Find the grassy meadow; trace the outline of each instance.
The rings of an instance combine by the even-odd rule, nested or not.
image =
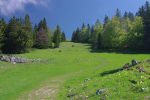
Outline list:
[[[81,44],[69,42],[65,42],[61,44],[60,48],[56,49],[37,50],[37,49],[33,50],[29,53],[15,55],[17,56],[26,58],[37,59],[43,59],[47,62],[37,63],[13,64],[4,62],[0,62],[0,100],[40,100],[44,98],[44,100],[71,100],[69,99],[78,100],[87,100],[85,99],[94,100],[104,99],[115,100],[121,99],[126,100],[141,100],[145,98],[150,98],[150,75],[144,73],[140,73],[135,69],[127,71],[128,70],[113,73],[109,73],[105,75],[100,74],[109,71],[114,70],[121,67],[126,63],[131,62],[132,59],[135,59],[139,61],[147,60],[150,58],[150,54],[142,54],[138,53],[138,54],[134,53],[134,54],[111,52],[91,52],[90,45],[86,44]],[[51,95],[52,94],[42,96],[32,95],[34,91],[41,88],[46,86],[54,89],[55,93]],[[106,89],[105,93],[101,95],[96,95],[96,91],[99,89]],[[146,66],[150,66],[147,62],[142,64]],[[132,83],[134,80],[136,84]],[[144,88],[146,90],[140,90]],[[67,95],[74,95],[70,96]]]

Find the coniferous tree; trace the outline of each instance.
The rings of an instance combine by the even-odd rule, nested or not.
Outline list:
[[[47,25],[45,17],[44,19],[39,22],[38,27],[38,31],[36,35],[36,45],[35,43],[36,47],[37,48],[41,49],[45,49],[49,48],[49,43],[50,39],[49,38]]]
[[[25,30],[27,37],[28,35],[28,41],[31,48],[33,45],[33,38],[34,36],[32,28],[32,24],[30,20],[30,16],[29,15],[25,15],[25,19],[23,25],[24,23],[23,28],[24,32]]]
[[[4,53],[23,53],[27,51],[28,51],[29,48],[31,48],[31,41],[29,40],[31,35],[29,34],[25,28],[24,24],[20,18],[18,19],[14,17],[12,18],[11,18],[5,32],[4,37],[4,44],[2,49]]]
[[[150,50],[150,44],[149,46],[150,42],[150,5],[148,1],[147,1],[144,6],[141,7],[138,12],[137,15],[141,16],[143,20],[144,28],[144,41],[145,49],[146,49]]]
[[[123,16],[124,19],[127,19],[128,17],[128,12],[125,11],[124,15]]]
[[[3,45],[4,33],[7,25],[3,17],[1,20],[0,18],[0,50],[2,46]]]
[[[109,21],[109,17],[106,15],[105,14],[104,23],[104,28],[105,26],[108,22]]]
[[[119,18],[121,18],[122,17],[121,12],[118,8],[116,11],[116,15],[115,16]]]
[[[66,41],[66,37],[64,32],[62,32],[61,37],[61,41],[64,42]]]
[[[129,12],[128,14],[128,18],[132,21],[133,21],[135,16],[134,15],[133,13]]]
[[[56,31],[55,29],[53,38],[54,46],[55,48],[59,48],[61,40],[61,30],[59,26],[57,24]]]
[[[90,24],[88,24],[87,27],[87,42],[90,42],[91,30]]]
[[[34,48],[36,44],[36,35],[38,32],[38,28],[37,24],[34,25],[33,34],[33,44]]]
[[[36,48],[42,49],[46,49],[49,48],[49,40],[47,32],[42,28],[41,28],[36,35]]]
[[[97,48],[100,49],[102,46],[101,41],[102,43],[101,37],[102,39],[101,34],[102,33],[98,34],[97,44]]]

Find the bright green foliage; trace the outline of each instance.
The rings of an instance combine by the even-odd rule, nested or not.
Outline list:
[[[143,25],[141,17],[135,17],[135,18],[131,20],[132,19],[128,17],[124,17],[126,18],[121,20],[117,17],[112,18],[105,26],[104,31],[102,35],[102,46],[105,48],[112,48],[121,49],[125,48],[136,49],[140,50],[138,48],[142,49],[143,43]]]
[[[85,24],[83,24],[81,29],[79,28],[75,29],[77,30],[73,32],[72,38],[72,42],[85,43],[92,43],[94,48],[97,48],[98,47],[98,43],[100,43],[100,41],[98,41],[98,37],[100,33],[101,34],[103,29],[103,25],[101,24],[99,20],[98,19],[93,27],[92,25],[92,27],[88,24],[86,27]]]
[[[101,44],[101,39],[100,39],[103,29],[103,25],[99,22],[101,21],[97,20],[94,26],[94,29],[91,34],[93,34],[91,36],[92,44],[94,48],[99,48],[99,47]]]
[[[143,48],[143,43],[144,45],[143,41],[144,43],[143,36],[143,25],[142,18],[140,17],[135,17],[133,22],[129,22],[131,21],[127,20],[130,24],[130,26],[128,23],[128,30],[129,28],[128,32],[130,33],[128,33],[126,38],[127,38],[126,42],[127,40],[127,44],[128,48],[133,49],[138,49],[139,50]]]
[[[144,36],[145,36],[143,31],[144,27],[142,22],[142,18],[140,17],[134,16],[134,14],[130,12],[125,12],[122,18],[121,12],[118,8],[116,11],[116,15],[111,19],[110,20],[108,16],[105,16],[104,20],[104,24],[102,25],[98,19],[95,24],[91,27],[90,27],[89,23],[86,27],[83,23],[81,30],[80,28],[77,28],[77,30],[73,32],[72,38],[72,42],[86,43],[90,43],[93,45],[93,49],[129,49],[140,50],[144,48]]]
[[[126,34],[127,34],[125,29],[124,29],[120,20],[118,17],[113,17],[111,21],[110,21],[105,25],[104,32],[102,34],[102,46],[105,48],[123,48],[124,46],[125,38]]]

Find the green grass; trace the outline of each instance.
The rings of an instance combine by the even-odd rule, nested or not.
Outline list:
[[[35,58],[35,59],[39,58],[49,60],[45,63],[39,63],[19,64],[13,65],[13,64],[2,62],[0,62],[0,100],[17,100],[21,96],[33,90],[38,87],[46,81],[49,81],[54,78],[63,80],[62,84],[60,84],[61,88],[59,93],[57,99],[63,100],[70,99],[67,98],[68,92],[67,88],[77,88],[73,91],[79,94],[88,95],[90,100],[102,98],[100,96],[96,96],[94,92],[98,89],[104,88],[108,89],[108,99],[112,98],[113,99],[117,98],[120,99],[122,98],[127,99],[137,97],[137,98],[147,96],[149,92],[142,92],[140,95],[132,90],[130,90],[131,88],[129,80],[130,79],[129,75],[134,79],[138,79],[140,75],[136,77],[136,72],[128,71],[124,71],[119,73],[103,76],[98,75],[103,72],[119,68],[121,66],[126,63],[131,61],[132,59],[141,60],[150,59],[150,54],[129,54],[109,53],[105,52],[101,53],[95,53],[90,52],[90,46],[86,44],[81,44],[66,42],[61,44],[61,48],[57,49],[37,50],[33,50],[32,52],[24,54],[20,54],[16,56],[21,56],[27,58]],[[85,78],[90,78],[91,80],[85,83],[84,82]],[[84,90],[82,86],[88,85]],[[74,45],[74,47],[71,46]]]

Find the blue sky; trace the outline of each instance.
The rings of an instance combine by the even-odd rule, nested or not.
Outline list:
[[[150,1],[150,0],[0,0],[0,14],[7,19],[14,15],[17,16],[23,16],[27,13],[29,14],[33,23],[38,23],[44,16],[47,20],[48,26],[53,30],[58,23],[66,34],[68,39],[69,38],[70,38],[72,34],[72,31],[77,28],[77,27],[82,25],[83,21],[86,24],[94,24],[97,19],[100,19],[100,21],[103,21],[105,15],[112,16],[114,15],[117,8],[119,8],[122,12],[126,11],[130,11],[134,13],[138,10],[139,7],[145,3],[145,1]]]

